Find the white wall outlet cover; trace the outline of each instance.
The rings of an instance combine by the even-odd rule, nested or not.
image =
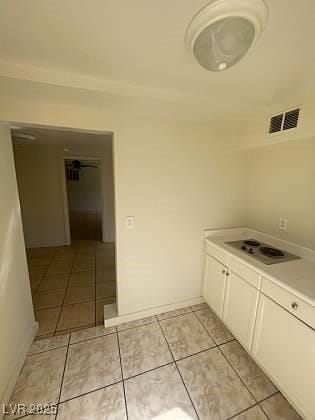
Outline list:
[[[126,228],[129,229],[133,229],[134,227],[135,221],[135,217],[133,216],[126,216],[125,220]]]
[[[287,231],[288,227],[288,219],[282,218],[280,218],[279,225],[279,229],[283,231]]]

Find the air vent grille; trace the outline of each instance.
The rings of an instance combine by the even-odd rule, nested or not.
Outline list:
[[[280,115],[273,116],[270,121],[270,124],[269,133],[273,133],[281,131],[282,127],[282,125],[284,114],[278,114]]]
[[[297,109],[287,112],[285,115],[283,126],[283,130],[291,129],[292,128],[296,128],[298,124],[298,122],[300,110],[298,107]]]
[[[294,128],[296,128],[298,124],[300,112],[300,108],[296,108],[296,109],[272,116],[270,120],[269,133],[270,134]]]

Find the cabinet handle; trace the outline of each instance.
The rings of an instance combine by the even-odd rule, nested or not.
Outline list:
[[[294,301],[291,305],[292,309],[297,310],[298,308],[298,304],[295,302]]]
[[[226,274],[226,270],[223,269],[222,272],[222,274]]]
[[[226,276],[229,276],[231,274],[228,272],[226,272]]]

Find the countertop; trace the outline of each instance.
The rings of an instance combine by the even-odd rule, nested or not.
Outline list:
[[[246,229],[242,234],[224,235],[224,229],[221,237],[216,230],[216,236],[207,236],[204,240],[224,250],[228,254],[238,259],[253,269],[259,272],[265,277],[273,281],[283,288],[289,291],[315,308],[315,261],[301,257],[301,259],[270,265],[266,265],[246,254],[226,244],[225,242],[248,239],[252,238],[265,241],[267,243],[279,247],[279,240],[276,244],[272,239],[264,237],[262,233],[258,237],[249,228],[247,232]],[[283,240],[281,245],[281,249],[292,252],[292,246],[288,248]],[[294,254],[301,255],[297,245]]]

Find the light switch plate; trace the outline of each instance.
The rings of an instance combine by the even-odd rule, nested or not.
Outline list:
[[[288,229],[288,219],[282,218],[280,218],[279,225],[279,229],[282,231],[287,231]]]
[[[130,230],[134,228],[135,221],[135,217],[133,216],[126,216],[125,220],[126,228],[126,229]]]

